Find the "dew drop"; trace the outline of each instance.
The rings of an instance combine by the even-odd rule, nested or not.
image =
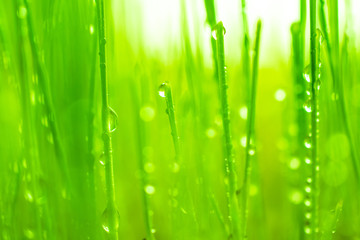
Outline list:
[[[311,219],[311,213],[306,213],[305,216],[306,219]]]
[[[26,18],[27,14],[27,10],[25,6],[20,6],[18,10],[17,15],[20,19],[22,19]]]
[[[152,121],[154,119],[155,113],[155,109],[150,106],[145,106],[140,109],[140,117],[143,121],[148,122]]]
[[[102,159],[100,159],[99,162],[102,166],[105,166],[105,161]]]
[[[320,29],[318,27],[316,30],[316,40],[321,44],[323,40],[323,35]]]
[[[214,28],[212,31],[212,36],[216,41],[217,39],[217,32],[219,28],[222,28],[223,33],[221,34],[225,35],[226,34],[226,30],[222,23],[218,23]]]
[[[306,112],[311,113],[312,110],[311,105],[311,100],[310,99],[308,100],[304,103],[303,108],[304,108]]]
[[[248,154],[251,156],[255,155],[255,150],[252,146],[248,151]]]
[[[315,83],[315,90],[318,92],[320,90],[321,84],[322,83],[320,79],[317,79]]]
[[[153,195],[155,192],[155,187],[151,185],[146,185],[144,191],[145,189],[145,192],[149,195]]]
[[[306,164],[311,164],[311,160],[308,158],[306,158],[305,161]]]
[[[156,229],[152,228],[151,231],[152,234],[156,233]]]
[[[212,29],[212,34],[211,32],[212,35],[212,39],[213,37],[216,41],[217,39],[217,33],[215,28],[213,31]]]
[[[103,213],[102,216],[102,226],[103,230],[107,233],[110,233],[111,229],[109,227],[109,223],[112,212],[111,211],[109,208],[106,208]],[[115,224],[115,225],[116,230],[119,226],[120,219],[120,215],[118,211],[116,209],[114,210],[116,215]]]
[[[304,142],[304,146],[309,149],[312,147],[311,140],[311,138],[309,137],[307,137]]]
[[[278,89],[275,93],[275,99],[280,102],[284,100],[286,97],[286,92],[282,89]]]
[[[109,132],[111,133],[115,131],[117,127],[118,117],[117,113],[110,107],[109,108],[109,124],[108,122]]]
[[[165,98],[166,96],[166,90],[168,86],[168,84],[166,83],[162,83],[159,87],[158,92],[159,96]]]
[[[305,200],[304,202],[305,206],[309,207],[310,205],[311,207],[311,201],[309,200]]]
[[[94,32],[94,26],[91,24],[89,27],[90,34],[92,35]]]
[[[308,177],[310,178],[307,178],[307,183],[312,183],[312,178]]]
[[[304,231],[306,234],[311,234],[311,228],[307,227],[306,228],[305,226]]]
[[[248,111],[246,106],[244,106],[239,109],[239,114],[242,119],[246,120],[247,119],[247,115]]]
[[[305,192],[308,193],[312,192],[311,191],[311,187],[307,186],[305,188]]]
[[[311,66],[310,64],[306,66],[303,73],[303,77],[306,82],[310,83],[311,81],[310,76],[311,70]]]
[[[246,135],[245,137],[244,135],[242,138],[241,136],[240,143],[242,147],[246,147],[247,139]]]

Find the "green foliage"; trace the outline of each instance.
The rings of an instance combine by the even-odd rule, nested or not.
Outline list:
[[[209,0],[175,2],[179,15],[175,14],[164,31],[155,20],[163,17],[145,9],[149,1],[71,0],[56,1],[34,0],[3,1],[0,13],[0,239],[127,239],[134,240],[193,239],[198,240],[239,239],[315,239],[327,240],[355,239],[359,237],[360,153],[357,146],[360,142],[360,97],[359,40],[351,9],[355,0],[346,1],[344,17],[338,0],[310,0],[308,20],[306,0],[298,0],[299,17],[283,35],[266,15],[255,25],[253,2],[247,7],[245,0],[239,0],[235,26],[224,15],[226,2]],[[291,44],[278,47],[276,42],[282,42],[281,36],[291,37]],[[168,16],[168,5],[164,4],[164,16]],[[155,50],[155,42],[161,42],[160,50]]]

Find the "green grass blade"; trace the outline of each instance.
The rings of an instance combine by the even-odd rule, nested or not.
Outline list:
[[[33,55],[33,59],[36,70],[38,77],[40,88],[44,96],[45,109],[51,131],[56,155],[59,162],[60,167],[63,172],[64,177],[67,182],[68,187],[71,187],[70,181],[70,177],[68,165],[66,156],[61,139],[57,120],[53,105],[52,98],[48,85],[49,81],[48,77],[44,63],[41,58],[39,51],[38,45],[36,41],[36,36],[33,25],[32,18],[32,13],[29,6],[28,0],[24,0],[24,4],[27,11],[26,17],[28,30],[28,36],[30,43],[31,50]]]
[[[231,133],[231,128],[229,111],[228,94],[228,85],[226,73],[224,42],[225,29],[222,22],[219,22],[214,29],[216,35],[217,49],[217,54],[218,64],[217,68],[218,72],[219,88],[220,97],[223,132],[224,153],[225,159],[225,172],[226,180],[228,212],[229,212],[228,219],[230,224],[230,228],[231,236],[235,239],[240,239],[240,230],[238,202],[238,198],[236,193],[237,187],[237,179],[235,165],[235,159],[233,155],[233,147]]]
[[[113,165],[112,146],[112,142],[111,133],[115,130],[113,126],[117,120],[114,115],[114,111],[110,108],[109,104],[108,95],[108,84],[106,68],[106,49],[105,26],[105,17],[104,0],[99,0],[96,5],[97,9],[98,25],[99,48],[100,66],[101,85],[102,107],[102,125],[104,149],[105,169],[106,194],[107,198],[107,207],[104,213],[107,213],[106,219],[104,219],[106,225],[104,229],[109,235],[109,239],[114,240],[118,239],[118,215],[115,200],[115,193],[114,172]]]
[[[260,42],[261,28],[262,25],[261,20],[258,20],[256,30],[255,42],[254,51],[252,71],[252,79],[250,99],[249,106],[248,105],[249,112],[247,122],[246,148],[245,159],[245,168],[241,194],[242,196],[242,210],[241,214],[242,218],[241,222],[242,226],[242,236],[245,240],[247,237],[247,229],[248,207],[248,198],[250,182],[251,166],[251,156],[254,155],[255,151],[253,144],[254,136],[255,121],[256,99],[256,94],[258,75],[259,53]]]

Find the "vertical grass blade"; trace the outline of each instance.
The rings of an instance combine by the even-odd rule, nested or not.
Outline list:
[[[248,203],[251,169],[251,157],[255,154],[255,150],[253,145],[254,135],[255,121],[256,99],[256,94],[258,74],[259,55],[260,39],[262,23],[261,20],[258,20],[256,30],[255,42],[254,51],[252,71],[252,78],[250,100],[248,108],[249,110],[249,116],[247,120],[246,150],[245,157],[245,168],[241,196],[242,194],[242,209],[241,216],[242,232],[241,232],[243,239],[247,239],[247,230],[248,208]]]
[[[145,169],[147,163],[146,158],[143,153],[143,150],[146,146],[148,142],[148,138],[145,124],[139,115],[141,111],[140,102],[139,97],[136,91],[137,89],[134,83],[131,87],[132,92],[133,102],[135,106],[135,111],[136,115],[134,118],[136,119],[137,133],[138,155],[138,167],[139,165],[141,191],[143,206],[143,212],[145,225],[146,237],[147,240],[155,240],[151,210],[150,197],[145,190],[147,186],[152,186],[149,183],[149,173]]]
[[[95,159],[96,159],[94,151],[94,130],[95,108],[95,94],[96,72],[96,68],[98,45],[96,34],[92,34],[92,58],[93,56],[90,76],[89,91],[88,119],[87,139],[88,155],[89,156],[88,163],[88,173],[87,180],[89,192],[90,199],[89,210],[90,224],[90,228],[94,228],[90,231],[92,231],[95,238],[98,237],[98,231],[97,227],[98,225],[98,221],[96,215],[96,207],[97,197],[95,191],[95,185],[96,187],[95,178]],[[96,22],[96,10],[95,12],[94,17],[94,22]],[[98,31],[98,29],[93,28],[94,33]]]
[[[117,121],[114,118],[114,111],[110,108],[109,104],[108,95],[108,85],[106,67],[106,49],[105,26],[105,17],[104,0],[99,0],[96,5],[97,9],[98,25],[99,48],[100,66],[101,85],[102,107],[102,124],[103,138],[104,148],[105,170],[106,193],[107,199],[107,209],[105,210],[107,213],[106,219],[107,225],[103,228],[109,235],[109,239],[114,240],[118,239],[118,223],[117,214],[118,216],[115,200],[115,194],[114,171],[113,167],[112,144],[111,134],[115,129],[112,128],[113,121]]]
[[[215,27],[216,23],[216,16],[214,0],[204,0],[207,16],[207,21],[211,29],[212,29]],[[211,45],[212,49],[213,61],[215,71],[214,75],[217,77],[218,75],[217,70],[218,72],[217,65],[218,67],[217,58],[216,41],[212,36],[211,39]]]
[[[33,57],[34,64],[37,72],[38,76],[39,85],[41,90],[44,95],[44,99],[45,109],[47,116],[51,132],[55,150],[56,155],[59,162],[60,168],[63,172],[64,177],[67,182],[69,188],[70,186],[70,175],[68,169],[68,165],[66,155],[62,143],[60,139],[60,135],[56,115],[53,104],[52,98],[49,87],[49,81],[46,69],[40,55],[38,45],[36,41],[37,35],[36,37],[35,33],[32,20],[32,13],[30,9],[28,0],[24,0],[24,4],[27,11],[26,17],[28,30],[28,36]]]
[[[230,117],[229,113],[228,92],[228,85],[227,81],[225,60],[224,41],[225,29],[222,22],[219,22],[214,28],[216,39],[217,58],[218,62],[217,70],[218,74],[219,86],[221,109],[223,132],[224,153],[225,159],[225,170],[227,194],[228,214],[228,218],[230,225],[230,237],[234,239],[240,239],[240,229],[239,216],[238,201],[236,192],[237,188],[237,179],[235,165],[235,159],[233,155],[233,149],[231,133]]]
[[[310,0],[310,65],[311,71],[310,75],[311,93],[311,144],[307,147],[311,149],[311,158],[308,162],[308,164],[311,164],[311,182],[310,180],[311,202],[308,204],[306,201],[304,205],[311,208],[311,212],[310,229],[305,228],[305,232],[310,238],[308,239],[318,239],[318,170],[319,166],[318,161],[318,123],[317,119],[319,118],[318,113],[318,100],[317,95],[318,89],[317,85],[319,70],[318,66],[319,62],[317,58],[317,50],[319,50],[319,43],[321,36],[318,35],[322,32],[317,32],[316,23],[316,0]],[[305,145],[307,144],[305,141]]]
[[[244,94],[245,94],[245,103],[247,104],[249,103],[249,99],[251,75],[250,70],[251,72],[250,59],[250,39],[248,27],[248,20],[246,12],[246,0],[241,0],[242,6],[242,29],[243,38],[241,55],[242,65],[243,76],[244,78],[246,90]]]

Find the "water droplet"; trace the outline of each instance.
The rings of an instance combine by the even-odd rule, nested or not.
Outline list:
[[[247,113],[248,111],[246,106],[244,106],[239,109],[239,114],[242,119],[246,120],[247,118]]]
[[[323,39],[323,35],[320,29],[318,27],[316,30],[316,39],[319,43],[320,45],[322,43]]]
[[[212,33],[212,37],[216,40],[217,40],[217,33],[215,28],[213,31],[212,29],[211,35]]]
[[[146,193],[150,195],[153,195],[155,192],[155,187],[151,185],[146,185],[144,190],[145,190]]]
[[[216,131],[212,128],[210,128],[206,130],[206,136],[209,138],[214,138],[216,134]]]
[[[246,147],[247,140],[246,142],[247,138],[248,137],[245,136],[241,137],[240,142],[240,143],[242,147]]]
[[[92,35],[94,32],[94,26],[91,24],[89,27],[90,34]]]
[[[166,96],[166,92],[168,85],[167,83],[162,83],[159,87],[158,92],[159,96],[163,97],[164,99]]]
[[[154,119],[155,113],[155,109],[150,106],[145,106],[140,109],[140,117],[143,121],[148,122],[149,122]]]
[[[315,89],[318,93],[319,91],[321,86],[321,82],[322,83],[320,79],[317,79],[315,83]]]
[[[307,137],[304,142],[304,146],[309,149],[312,147],[311,141],[311,137]]]
[[[252,146],[248,151],[248,154],[251,156],[255,155],[255,150]]]
[[[312,183],[312,178],[308,177],[310,178],[307,178],[307,183]]]
[[[110,107],[109,108],[109,132],[111,133],[115,131],[117,127],[118,117],[117,113]]]
[[[312,192],[311,191],[311,187],[307,186],[305,188],[305,192],[308,193]]]
[[[155,234],[156,233],[156,229],[152,228],[151,231],[152,234]]]
[[[24,193],[25,200],[29,202],[30,203],[32,203],[34,200],[32,193],[28,190],[25,190],[25,195]]]
[[[27,14],[27,10],[25,6],[20,6],[18,10],[17,15],[20,19],[22,19],[26,18]]]
[[[309,200],[305,200],[304,202],[305,206],[309,207],[310,205],[311,207],[311,201]]]
[[[306,219],[311,219],[311,213],[306,213],[305,216]]]
[[[299,168],[300,164],[300,160],[297,158],[292,158],[289,163],[289,168],[295,170]]]
[[[311,81],[310,72],[311,74],[311,66],[310,64],[306,66],[303,73],[303,77],[306,82],[310,83]]]
[[[311,164],[311,160],[309,158],[305,158],[305,163],[307,164]]]
[[[311,113],[312,110],[311,105],[311,100],[310,99],[306,101],[303,106],[306,112]]]
[[[147,173],[153,173],[155,169],[155,167],[153,163],[152,162],[149,162],[145,163],[144,167],[144,171]]]
[[[106,208],[103,213],[102,216],[102,226],[103,230],[107,233],[110,233],[111,230],[109,226],[109,222],[110,220],[111,214],[115,214],[115,224],[115,228],[118,229],[120,220],[120,216],[119,212],[115,209],[113,211],[109,210],[112,208]],[[115,210],[115,213],[114,212]]]
[[[306,228],[305,226],[304,231],[306,234],[311,234],[311,228],[307,227]]]
[[[278,89],[275,93],[275,99],[278,101],[283,101],[286,97],[286,92],[282,89]]]
[[[105,166],[105,160],[104,159],[100,159],[99,162],[102,166]]]
[[[28,239],[34,239],[35,235],[33,231],[30,229],[25,229],[24,232],[24,236]]]

